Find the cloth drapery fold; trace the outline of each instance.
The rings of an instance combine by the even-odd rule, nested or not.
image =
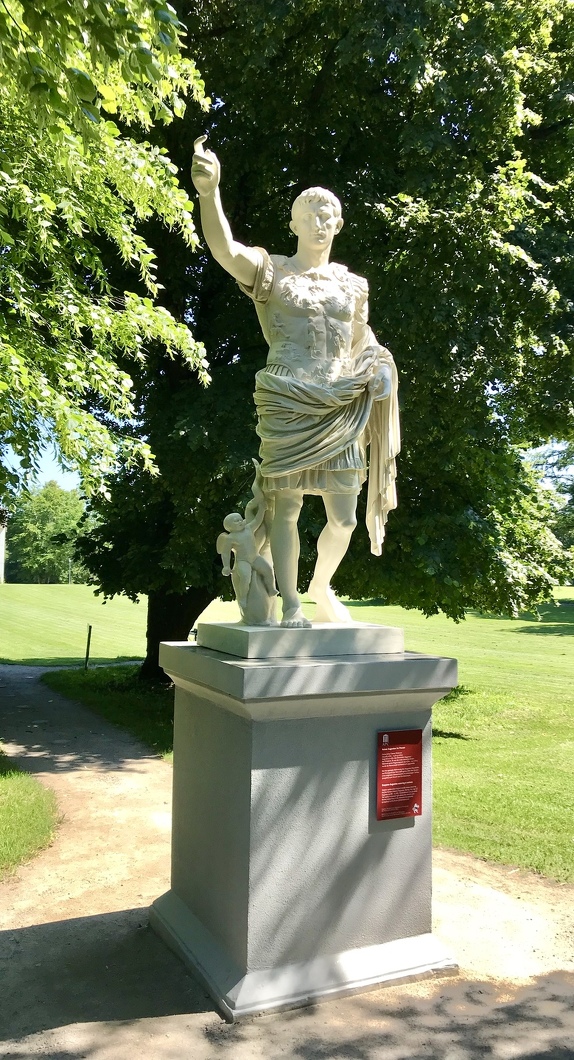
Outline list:
[[[396,507],[396,457],[400,449],[397,372],[391,354],[378,344],[368,328],[363,350],[355,350],[355,372],[353,377],[342,377],[327,385],[276,375],[264,369],[257,373],[254,397],[258,415],[257,432],[261,440],[261,472],[264,478],[285,475],[311,468],[333,459],[357,439],[370,450],[366,522],[373,554],[381,555],[388,512]],[[374,400],[367,386],[378,368],[384,364],[390,366],[392,378],[391,395],[381,400]]]

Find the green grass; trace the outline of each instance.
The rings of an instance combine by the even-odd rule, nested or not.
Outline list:
[[[42,679],[50,687],[68,698],[78,700],[111,722],[119,725],[130,732],[160,755],[170,759],[173,742],[173,689],[165,684],[151,685],[141,682],[137,676],[138,666],[96,668],[88,671],[69,669],[47,672]]]
[[[141,659],[145,653],[146,600],[137,604],[119,596],[104,604],[88,585],[46,585],[2,584],[0,588],[0,662],[6,662],[45,665],[76,665],[83,661],[85,656],[88,623],[92,625],[90,660],[95,663],[115,662],[124,659]]]
[[[403,626],[407,650],[458,657],[460,690],[437,704],[434,711],[434,752],[435,842],[495,861],[521,866],[560,880],[574,880],[574,588],[557,589],[555,603],[541,606],[539,620],[527,614],[515,620],[471,613],[460,625],[438,615],[426,620],[420,613],[371,603],[350,603],[351,611],[357,620]],[[125,715],[121,692],[107,717],[130,729],[163,754],[169,737],[164,713],[150,702],[147,708],[133,704]],[[106,675],[93,671],[84,678],[84,688],[67,692],[103,713]],[[237,618],[235,605],[216,602],[203,615],[209,620]],[[88,701],[85,693],[99,681],[99,691]],[[161,714],[161,733],[155,728],[154,711]],[[153,732],[144,735],[142,713]],[[67,676],[59,674],[47,677],[51,683]],[[314,606],[304,605],[310,617]]]
[[[53,837],[57,825],[58,815],[55,797],[52,791],[43,787],[35,778],[17,769],[0,749],[0,880],[17,866],[47,846]]]

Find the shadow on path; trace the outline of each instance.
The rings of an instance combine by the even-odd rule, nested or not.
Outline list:
[[[377,991],[284,1015],[260,1018],[257,1024],[207,1026],[205,1035],[214,1047],[212,1057],[233,1060],[239,1055],[250,1055],[237,1050],[240,1043],[265,1041],[267,1060],[288,1057],[293,1060],[485,1060],[574,1060],[574,976],[561,972],[539,977],[530,987],[504,987],[490,982],[442,981],[431,997],[397,997],[395,992]]]
[[[428,986],[428,996],[417,996],[417,987],[375,991],[297,1010],[245,1020],[233,1026],[222,1022],[205,992],[147,926],[147,909],[131,909],[116,913],[45,924],[0,934],[1,1034],[6,1047],[1,1060],[19,1060],[40,1055],[46,1060],[150,1058],[164,1060],[187,1057],[191,1060],[574,1060],[574,975],[559,971],[539,977],[527,986],[447,979]]]
[[[148,908],[70,919],[0,932],[0,1022],[2,1039],[14,1039],[40,1031],[76,1023],[136,1020],[182,1013],[213,1012],[213,1005],[198,983],[186,972],[185,968],[148,926]]]
[[[101,718],[77,702],[64,698],[38,680],[46,668],[15,665],[0,665],[0,741],[21,748],[22,764],[28,772],[56,773],[84,768],[106,772],[134,768],[147,760],[159,758],[152,751],[126,731]]]

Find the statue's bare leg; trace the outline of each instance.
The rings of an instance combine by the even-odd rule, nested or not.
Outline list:
[[[252,574],[252,569],[250,564],[245,561],[236,559],[233,571],[235,576],[234,583],[234,587],[239,605],[241,610],[244,611],[247,605],[247,600]]]
[[[314,622],[340,622],[349,623],[353,621],[346,607],[338,600],[330,586],[330,581],[347,552],[351,537],[357,521],[356,516],[357,494],[332,494],[324,493],[323,499],[327,516],[327,522],[317,542],[317,561],[313,577],[308,592],[317,605]]]
[[[303,501],[303,494],[301,490],[279,490],[274,493],[275,511],[270,536],[270,543],[277,585],[282,598],[283,614],[281,625],[291,627],[308,627],[312,624],[303,615],[297,590],[298,566],[300,546],[297,524]]]
[[[271,566],[261,555],[257,555],[254,560],[252,566],[262,577],[266,591],[271,596],[278,596],[278,591],[275,586],[274,572]]]

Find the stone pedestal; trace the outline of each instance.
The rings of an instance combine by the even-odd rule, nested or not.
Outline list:
[[[456,969],[456,964],[431,933],[431,706],[457,683],[455,661],[410,653],[373,651],[373,627],[365,627],[370,654],[303,656],[304,642],[311,653],[320,641],[320,630],[277,631],[294,633],[291,657],[251,658],[250,635],[234,647],[247,655],[230,655],[227,632],[227,652],[186,644],[162,644],[160,662],[176,684],[172,866],[172,889],[152,905],[151,924],[200,979],[228,1019],[301,1004],[403,979]],[[423,730],[422,815],[377,821],[376,806],[377,732],[410,729]],[[386,645],[396,646],[396,634],[390,633]]]

